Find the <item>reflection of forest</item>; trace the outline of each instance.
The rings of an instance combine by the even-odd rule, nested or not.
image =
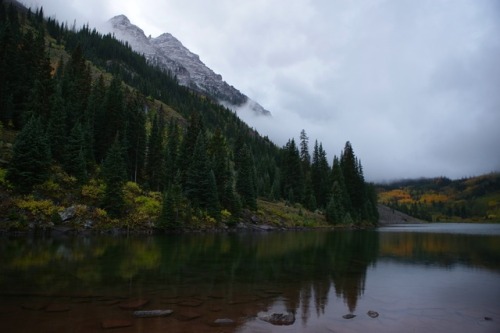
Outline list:
[[[379,253],[380,257],[388,257],[405,262],[450,266],[456,264],[463,264],[475,267],[483,267],[494,270],[500,270],[500,244],[498,236],[456,234],[450,233],[431,233],[409,232],[381,232],[379,237],[380,249]]]
[[[228,300],[246,294],[268,292],[272,297],[273,289],[282,296],[289,311],[310,313],[312,303],[318,316],[324,312],[332,285],[337,296],[344,300],[350,311],[354,311],[358,298],[363,292],[367,267],[376,260],[378,248],[377,232],[364,231],[339,231],[335,232],[316,232],[220,235],[186,235],[124,238],[106,237],[94,237],[59,240],[55,239],[43,239],[35,240],[17,239],[5,241],[0,244],[0,268],[3,273],[0,283],[0,293],[37,293],[56,294],[75,292],[90,293],[102,290],[119,293],[121,288],[127,288],[128,291],[161,288],[173,293],[188,289],[192,292],[198,291],[207,295],[217,293]],[[273,300],[271,296],[266,302],[269,306]]]

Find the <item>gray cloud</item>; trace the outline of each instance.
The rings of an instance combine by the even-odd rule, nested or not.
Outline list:
[[[475,175],[500,169],[500,93],[500,3],[494,0],[371,0],[349,1],[332,0],[263,1],[202,0],[172,1],[26,0],[31,5],[43,5],[46,14],[56,13],[57,19],[95,24],[122,12],[149,34],[172,33],[228,82],[244,92],[271,111],[274,118],[256,118],[243,110],[241,116],[250,124],[282,146],[289,137],[298,138],[301,129],[305,129],[312,142],[316,139],[322,142],[331,161],[349,139],[363,163],[366,177],[371,180],[442,175],[454,178]]]

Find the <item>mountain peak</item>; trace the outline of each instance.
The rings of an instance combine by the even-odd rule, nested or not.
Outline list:
[[[200,60],[199,56],[193,53],[182,44],[179,40],[169,33],[166,32],[155,38],[147,38],[143,30],[131,23],[129,19],[124,15],[118,15],[108,21],[110,30],[114,34],[117,39],[127,42],[134,51],[144,55],[149,62],[161,68],[170,72],[177,77],[179,83],[212,98],[227,107],[236,111],[244,106],[249,107],[254,112],[259,115],[270,115],[270,112],[266,110],[256,102],[250,99],[235,88],[224,81],[221,75],[215,73]]]
[[[122,22],[126,23],[131,24],[130,21],[126,15],[120,14],[121,15],[116,15],[116,16],[111,18],[109,21],[112,22]]]

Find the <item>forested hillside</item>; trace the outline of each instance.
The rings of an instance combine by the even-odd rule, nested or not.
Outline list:
[[[406,180],[378,186],[379,192],[379,200],[390,207],[421,219],[429,221],[479,221],[500,222],[500,173],[493,173],[486,175],[456,180],[452,180],[442,177],[430,179],[424,179]]]
[[[330,166],[321,143],[316,142],[311,157],[307,133],[302,130],[299,145],[292,138],[282,149],[249,127],[233,112],[207,97],[178,85],[175,77],[147,63],[146,59],[109,35],[103,35],[87,26],[77,29],[44,17],[42,8],[33,11],[0,1],[0,186],[0,229],[46,228],[65,222],[77,228],[197,228],[235,224],[246,212],[258,210],[257,200],[284,201],[287,205],[320,212],[330,224],[377,223],[376,197],[375,188],[365,182],[362,167],[349,142]]]

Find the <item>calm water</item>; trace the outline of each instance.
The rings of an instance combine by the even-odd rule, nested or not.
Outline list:
[[[0,332],[7,332],[185,332],[471,332],[500,332],[500,225],[432,224],[387,227],[369,231],[328,231],[222,235],[224,234],[138,237],[0,238]],[[141,309],[172,309],[171,316],[157,318],[134,318],[130,308],[140,301],[147,302]],[[261,319],[274,314],[293,314],[293,324],[281,326],[275,325]],[[102,325],[127,325],[123,328],[104,329]],[[232,319],[228,325],[217,324],[216,319]],[[375,311],[380,315],[374,319],[367,315],[368,311]],[[343,318],[349,314],[356,315],[351,319]]]

